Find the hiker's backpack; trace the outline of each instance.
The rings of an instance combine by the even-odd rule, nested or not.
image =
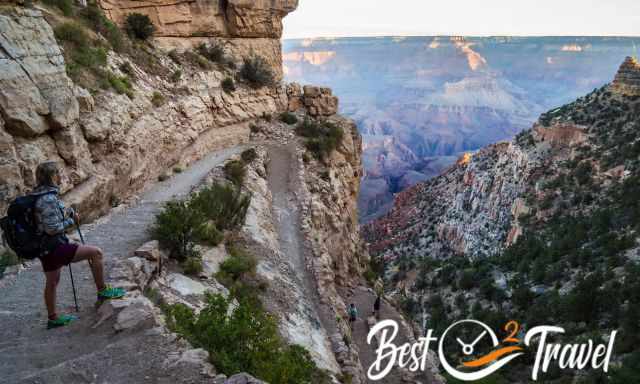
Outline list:
[[[19,197],[12,201],[9,206],[7,212],[7,216],[0,219],[0,229],[2,229],[4,241],[21,259],[34,259],[40,256],[42,249],[42,242],[43,236],[38,229],[35,214],[35,205],[39,198],[50,193],[56,193],[54,190],[39,194],[32,194]]]

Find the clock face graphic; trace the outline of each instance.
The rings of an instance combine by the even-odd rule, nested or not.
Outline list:
[[[438,350],[439,358],[444,369],[451,375],[459,380],[468,381],[473,381],[481,379],[493,373],[512,360],[523,354],[522,350],[519,346],[504,347],[500,348],[500,343],[496,335],[492,329],[482,322],[474,320],[463,320],[455,323],[445,330],[440,339]],[[449,346],[455,345],[461,356],[469,357],[477,357],[473,360],[465,362],[461,364],[466,368],[464,372],[455,368],[445,355],[444,348],[445,345]],[[477,356],[479,348],[480,344],[486,345],[490,345],[494,350],[482,356]],[[464,334],[469,334],[472,336],[464,335],[458,330],[465,330]]]

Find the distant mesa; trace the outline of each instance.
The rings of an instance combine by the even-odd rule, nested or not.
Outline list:
[[[617,92],[625,95],[634,96],[640,96],[640,64],[634,57],[627,57],[619,69],[612,84],[612,89]]]

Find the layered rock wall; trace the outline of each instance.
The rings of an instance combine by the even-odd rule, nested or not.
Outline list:
[[[126,62],[134,71],[133,98],[110,91],[99,91],[93,94],[75,85],[66,75],[63,55],[54,37],[52,29],[40,11],[17,7],[3,9],[0,13],[0,138],[0,211],[4,211],[9,200],[32,189],[35,182],[35,169],[40,162],[53,159],[63,165],[63,180],[61,188],[67,200],[78,206],[85,215],[93,217],[107,210],[112,204],[127,198],[172,168],[182,167],[212,150],[249,140],[249,120],[286,109],[288,103],[285,90],[279,87],[255,89],[240,86],[232,95],[223,91],[220,84],[227,75],[221,70],[200,71],[178,66],[165,55],[158,54],[157,61],[168,73],[183,70],[182,78],[177,82],[148,73],[128,58],[111,52],[108,58],[108,70],[116,75],[125,76],[121,69]],[[279,55],[279,42],[267,38],[275,43],[266,46],[273,56]],[[161,94],[163,102],[159,105],[150,102],[155,94]]]
[[[631,57],[627,57],[618,71],[612,84],[612,89],[623,94],[630,95],[628,96],[640,95],[640,63],[638,63],[637,59]]]
[[[280,39],[282,35],[282,19],[297,8],[298,0],[253,1],[247,0],[150,0],[146,1],[128,0],[99,0],[99,4],[109,18],[121,26],[129,13],[140,13],[148,15],[156,27],[155,37],[159,43],[169,48],[185,46],[191,47],[201,42],[215,38],[233,52],[235,57],[242,57],[254,53],[264,57],[272,64],[280,78],[282,77],[282,64]]]

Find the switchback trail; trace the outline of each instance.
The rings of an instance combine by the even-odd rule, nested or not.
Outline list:
[[[127,331],[115,333],[110,321],[92,330],[97,320],[95,308],[95,286],[87,263],[72,264],[80,308],[79,320],[67,327],[46,331],[46,312],[43,301],[44,276],[39,262],[35,261],[12,282],[0,290],[0,383],[168,383],[198,383],[207,381],[199,373],[178,368],[164,369],[163,364],[169,353],[175,350],[175,346],[159,334],[155,329],[133,333]],[[82,226],[87,243],[101,247],[105,254],[105,269],[107,277],[115,262],[132,256],[133,251],[149,239],[148,230],[156,214],[165,202],[175,197],[185,196],[202,180],[211,169],[243,150],[243,145],[211,153],[184,171],[163,182],[157,183],[141,194],[139,200],[128,207],[114,211],[94,224]],[[73,298],[68,270],[65,266],[58,291],[58,312],[73,313]]]
[[[352,292],[343,292],[343,296],[347,303],[354,303],[358,309],[359,317],[354,326],[352,333],[352,338],[359,348],[359,355],[365,374],[369,368],[376,360],[377,356],[375,351],[377,345],[369,345],[366,341],[369,329],[366,319],[373,313],[373,307],[376,297],[373,291],[363,286],[355,288]],[[390,319],[402,324],[402,315],[392,306],[385,300],[381,301],[380,321]],[[375,382],[370,380],[369,383],[380,383],[391,384],[411,382],[417,382],[413,380],[405,381],[403,378],[403,374],[396,366],[383,380]],[[394,341],[396,347],[409,342],[406,329],[400,324],[398,335]],[[414,379],[423,384],[437,383],[430,372],[422,372]]]

